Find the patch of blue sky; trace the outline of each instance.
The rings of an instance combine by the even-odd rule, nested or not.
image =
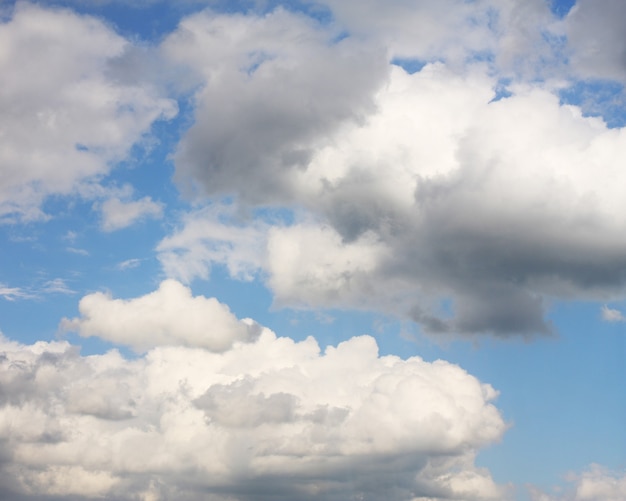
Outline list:
[[[601,117],[606,123],[608,127],[613,128],[622,127],[626,125],[626,90],[624,84],[615,81],[603,80],[586,80],[582,81],[577,81],[560,91],[559,95],[561,103],[579,106],[585,116],[592,116]]]
[[[396,57],[391,60],[391,64],[398,66],[404,69],[408,74],[412,74],[420,72],[429,62],[425,60],[413,58],[402,58]]]
[[[75,0],[41,0],[34,2],[48,7],[52,5],[64,8],[69,8],[78,13],[94,16],[103,20],[119,34],[132,40],[139,40],[147,42],[157,42],[176,28],[181,18],[197,10],[199,6],[194,2],[171,2],[167,1],[129,2],[122,1],[98,2]]]
[[[247,55],[250,64],[240,69],[244,72],[249,76],[253,75],[265,62],[275,59],[275,55],[262,51],[255,51],[248,54]]]
[[[268,207],[259,207],[254,209],[254,218],[279,226],[291,226],[297,222],[297,210],[291,207],[266,206]]]
[[[323,26],[331,25],[335,20],[334,16],[329,7],[320,3],[303,0],[267,0],[263,2],[257,2],[257,12],[260,8],[262,12],[270,12],[278,8],[282,8],[294,12],[302,13],[311,19],[315,20]],[[228,4],[229,0],[222,0]]]
[[[495,92],[491,102],[495,102],[509,97],[513,95],[509,88],[511,80],[507,78],[502,78],[504,79],[499,79],[494,89]]]
[[[129,183],[135,190],[135,197],[151,196],[155,199],[170,204],[179,204],[181,195],[171,181],[174,175],[174,163],[168,150],[172,145],[178,135],[173,124],[157,124],[156,128],[163,129],[154,140],[148,139],[149,143],[135,146],[126,159],[116,165],[110,174],[102,181],[102,185],[119,188]]]
[[[175,172],[174,155],[181,138],[194,122],[193,94],[187,92],[177,96],[178,113],[173,118],[166,120],[158,120],[153,123],[151,129],[131,148],[126,157],[113,166],[109,175],[102,180],[102,184],[111,188],[121,188],[125,185],[129,185],[135,190],[131,198],[135,199],[150,196],[154,201],[164,203],[170,211],[189,210],[191,200],[186,200],[173,182]]]
[[[501,392],[496,404],[513,426],[506,432],[503,442],[481,452],[478,463],[488,466],[497,481],[523,483],[532,478],[534,484],[547,488],[568,471],[583,471],[590,463],[599,462],[611,468],[623,468],[626,463],[626,429],[620,424],[626,421],[626,400],[615,397],[623,393],[622,382],[626,379],[624,324],[599,323],[600,304],[595,303],[566,302],[555,305],[549,316],[558,333],[555,337],[527,343],[519,339],[505,342],[483,339],[478,349],[469,350],[456,342],[445,352],[446,359],[456,362],[483,381],[491,383]]]
[[[0,327],[6,335],[28,343],[37,339],[54,339],[61,312],[76,312],[79,298],[90,292],[109,289],[117,295],[128,297],[144,294],[153,290],[158,282],[160,266],[154,255],[154,248],[165,233],[161,221],[148,220],[134,224],[133,227],[107,233],[101,231],[100,215],[93,207],[94,201],[75,197],[57,197],[49,197],[43,206],[43,211],[55,215],[46,221],[19,225],[0,225],[1,256],[3,264],[0,280],[5,286],[18,288],[27,296],[10,301],[0,298]],[[137,259],[136,266],[125,268],[122,263]],[[30,310],[30,317],[23,315]]]
[[[566,17],[575,4],[577,0],[552,0],[550,3],[551,10],[557,17],[562,18]]]
[[[545,79],[554,77],[555,74],[559,75],[562,70],[566,68],[569,62],[568,57],[567,37],[561,34],[548,30],[542,30],[541,35],[542,39],[550,49],[541,54],[537,61],[535,72],[536,72],[535,78],[540,81]]]

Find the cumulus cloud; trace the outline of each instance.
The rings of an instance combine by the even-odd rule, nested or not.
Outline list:
[[[384,49],[339,36],[342,32],[323,27],[307,16],[278,9],[264,16],[234,14],[221,16],[207,11],[184,19],[177,30],[164,41],[161,51],[170,61],[192,67],[202,84],[196,96],[195,122],[183,138],[175,155],[177,180],[181,187],[192,193],[211,194],[241,191],[254,203],[292,198],[291,182],[296,174],[307,165],[317,146],[328,140],[342,124],[363,120],[373,107],[372,92],[382,84],[387,71]]]
[[[570,475],[570,482],[574,484],[572,489],[562,495],[550,495],[534,487],[531,491],[531,498],[535,501],[620,501],[626,497],[626,472],[612,471],[598,464],[594,464],[581,474],[576,474]]]
[[[152,123],[159,118],[169,118],[176,114],[176,103],[160,96],[153,86],[122,84],[109,70],[111,61],[123,54],[130,45],[98,20],[60,9],[45,9],[33,4],[18,2],[10,18],[0,25],[0,44],[3,48],[0,71],[4,75],[0,98],[0,106],[4,110],[0,119],[0,163],[4,172],[0,184],[0,218],[5,220],[42,218],[41,204],[49,194],[74,194],[81,183],[92,182],[107,174],[115,163],[125,157],[133,144],[149,131]]]
[[[622,472],[613,472],[599,465],[592,465],[591,468],[578,477],[577,482],[575,499],[589,501],[617,501],[626,497],[626,473]]]
[[[600,119],[584,117],[578,107],[563,105],[547,87],[521,85],[511,86],[511,96],[494,100],[497,81],[479,64],[459,73],[438,62],[412,74],[393,66],[388,83],[374,97],[375,109],[364,122],[345,123],[328,143],[317,148],[304,167],[290,173],[290,194],[309,214],[292,225],[272,224],[235,230],[247,238],[245,248],[256,253],[237,253],[239,268],[257,267],[267,273],[267,282],[283,305],[372,307],[411,316],[431,332],[493,333],[497,335],[551,333],[551,326],[544,318],[547,298],[618,298],[624,283],[624,244],[618,237],[626,227],[621,187],[626,141],[621,129],[609,129]],[[229,258],[214,251],[197,237],[203,222],[194,217],[188,232],[183,228],[159,247],[168,273],[188,278],[205,277],[209,262],[227,262]],[[248,181],[249,176],[283,176],[255,164],[239,172],[231,169],[232,191],[244,205],[271,198],[263,184]],[[213,233],[234,231],[229,222],[220,221],[221,227],[210,226]],[[212,191],[212,176],[195,178]],[[189,255],[203,257],[192,260],[197,266],[184,262]],[[174,238],[179,248],[171,253]]]
[[[87,295],[80,300],[79,307],[80,317],[72,319],[63,319],[60,327],[65,330],[75,331],[85,337],[97,336],[115,343],[130,346],[139,351],[162,345],[173,345],[196,346],[215,351],[223,351],[231,347],[236,341],[252,341],[258,333],[258,325],[250,320],[240,321],[231,313],[228,307],[218,302],[215,298],[193,297],[189,289],[173,279],[162,282],[157,290],[144,296],[128,300],[114,299],[109,295],[99,292]]]
[[[28,346],[2,339],[0,343],[0,380],[4,389],[0,398],[0,433],[3,454],[0,475],[11,499],[45,499],[49,496],[121,499],[213,499],[217,501],[276,499],[362,499],[505,500],[507,490],[495,484],[487,471],[473,465],[477,450],[501,438],[506,426],[492,402],[497,392],[460,368],[444,361],[427,362],[417,357],[404,360],[394,356],[379,356],[375,340],[365,335],[322,350],[312,337],[298,343],[263,328],[258,338],[250,343],[237,343],[221,354],[194,347],[156,347],[141,357],[128,361],[115,351],[84,357],[67,342],[41,342]],[[119,338],[133,332],[132,326],[119,324]],[[151,312],[160,319],[159,304],[152,304]]]

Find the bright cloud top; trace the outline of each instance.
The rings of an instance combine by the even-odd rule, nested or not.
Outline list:
[[[218,302],[215,298],[193,297],[190,289],[172,279],[162,282],[158,290],[141,297],[129,300],[113,299],[110,295],[99,292],[83,297],[79,304],[80,317],[72,319],[64,319],[61,324],[62,329],[74,331],[85,337],[97,336],[117,344],[130,346],[139,351],[143,351],[156,346],[171,345],[196,346],[219,352],[229,349],[237,341],[252,341],[258,334],[259,327],[252,321],[239,321],[226,306]]]
[[[406,499],[427,495],[431,499],[502,499],[505,491],[493,483],[487,472],[472,465],[476,450],[499,439],[507,427],[492,402],[497,392],[456,366],[443,361],[428,363],[417,357],[404,360],[394,356],[380,357],[373,337],[356,337],[322,352],[313,337],[297,343],[263,328],[255,339],[223,346],[240,324],[213,300],[200,297],[192,298],[184,287],[168,280],[153,294],[121,303],[98,293],[82,299],[80,307],[85,319],[72,322],[82,333],[129,344],[158,345],[173,338],[186,344],[213,347],[211,341],[180,339],[193,333],[220,340],[221,354],[196,347],[155,347],[140,358],[126,361],[116,351],[82,358],[67,342],[39,343],[28,346],[4,340],[0,343],[0,376],[4,390],[0,406],[0,435],[5,453],[15,458],[0,468],[3,487],[21,494],[136,499],[195,499],[204,495],[216,500],[281,498],[304,499]]]

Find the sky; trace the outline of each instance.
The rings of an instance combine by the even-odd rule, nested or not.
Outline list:
[[[3,1],[0,14],[0,498],[21,501],[313,500],[410,501],[614,501],[626,499],[626,197],[626,66],[625,3],[620,0],[131,0]]]

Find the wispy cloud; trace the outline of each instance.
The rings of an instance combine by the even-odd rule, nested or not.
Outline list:
[[[8,301],[41,299],[44,296],[50,294],[75,294],[76,292],[68,286],[66,280],[61,278],[56,278],[25,287],[10,287],[0,282],[0,298]]]
[[[67,247],[66,250],[71,253],[84,256],[88,256],[89,254],[89,252],[87,250],[79,248],[71,247]]]
[[[130,269],[136,268],[140,265],[142,260],[141,259],[133,258],[134,259],[129,259],[121,262],[116,265],[116,269],[122,271]]]
[[[601,316],[604,321],[612,323],[622,322],[626,322],[626,318],[620,310],[610,308],[606,305],[603,305],[601,311]]]
[[[122,229],[132,225],[136,222],[146,218],[161,218],[163,214],[163,204],[154,201],[149,197],[144,197],[135,201],[124,198],[112,197],[101,203],[96,204],[96,208],[100,210],[102,215],[101,227],[103,231],[110,232]]]
[[[16,287],[9,287],[4,284],[0,283],[0,297],[4,299],[9,301],[13,301],[17,299],[30,299],[35,296],[22,288]]]
[[[78,236],[78,235],[75,231],[69,230],[68,230],[66,234],[63,237],[63,239],[71,243],[74,243],[76,240]]]
[[[71,294],[75,294],[75,291],[68,287],[65,280],[60,278],[55,278],[55,279],[45,282],[41,288],[40,291],[45,294],[48,293]]]

